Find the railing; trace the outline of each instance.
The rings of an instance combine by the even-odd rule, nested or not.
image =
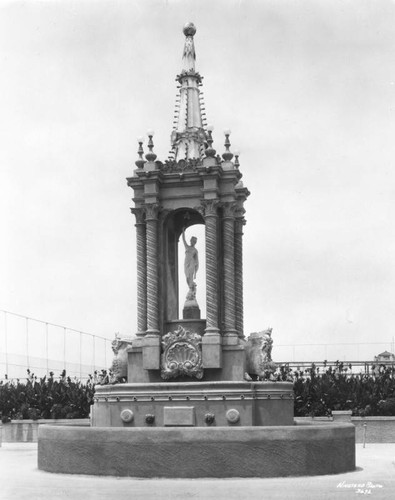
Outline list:
[[[72,328],[14,313],[0,309],[0,379],[4,378],[6,373],[10,378],[24,378],[27,367],[40,377],[52,371],[57,375],[65,368],[68,375],[86,378],[96,370],[106,369],[110,366],[113,355],[111,348],[111,339]],[[287,364],[294,368],[301,367],[307,368],[311,366],[311,358],[320,360],[331,359],[337,359],[345,364],[351,364],[354,372],[370,373],[375,355],[384,350],[394,351],[393,339],[392,342],[326,343],[280,344],[273,343],[273,360],[279,364]],[[324,366],[324,361],[315,362],[316,366]],[[356,361],[345,361],[352,358]]]
[[[335,359],[344,362],[349,359],[353,359],[357,362],[363,362],[367,359],[373,359],[381,352],[387,350],[394,352],[394,338],[392,341],[382,342],[361,342],[313,343],[287,344],[278,344],[274,341],[273,350],[273,357],[274,361],[281,359],[287,362],[296,363],[298,359],[301,363],[309,362],[309,359],[318,359],[322,360]]]
[[[341,363],[343,365],[343,369],[347,369],[348,374],[363,374],[370,375],[377,372],[381,365],[386,367],[395,369],[395,361],[323,361],[291,361],[293,362],[285,361],[281,362],[276,360],[276,364],[286,366],[294,371],[303,371],[310,368],[314,364],[316,368],[323,372],[330,367],[334,368],[337,364]]]
[[[11,312],[0,309],[0,379],[7,375],[11,378],[21,378],[26,376],[26,369],[35,372],[40,376],[47,375],[52,371],[56,374],[66,368],[67,375],[86,378],[96,370],[107,369],[111,363],[112,356],[111,345],[111,339],[83,331]]]

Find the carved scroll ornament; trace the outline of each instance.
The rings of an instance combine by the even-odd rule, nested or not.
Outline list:
[[[161,362],[161,377],[165,380],[181,376],[187,376],[199,379],[203,377],[202,355],[200,346],[201,340],[201,336],[196,333],[191,333],[180,326],[175,332],[166,334],[162,339],[162,344],[163,352]]]

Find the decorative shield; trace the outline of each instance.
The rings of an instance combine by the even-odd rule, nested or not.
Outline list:
[[[185,375],[199,379],[203,377],[202,355],[200,346],[201,342],[201,336],[196,333],[192,333],[179,326],[177,330],[173,333],[169,332],[162,339],[162,343],[163,353],[161,359],[161,377],[166,380]]]

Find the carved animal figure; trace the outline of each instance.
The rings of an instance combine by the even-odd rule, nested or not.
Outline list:
[[[118,334],[116,334],[115,338],[112,342],[112,349],[114,353],[114,356],[110,370],[111,375],[110,379],[110,383],[114,384],[121,382],[126,381],[127,377],[128,358],[127,349],[132,346],[132,338],[120,338]]]
[[[272,361],[271,354],[273,341],[271,337],[272,329],[270,328],[264,331],[251,333],[247,340],[245,347],[247,366],[247,373],[250,375],[256,375],[260,380],[269,379],[276,369],[276,364]]]

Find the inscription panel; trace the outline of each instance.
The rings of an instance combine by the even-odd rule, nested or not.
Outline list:
[[[195,407],[164,407],[164,426],[195,426]]]

